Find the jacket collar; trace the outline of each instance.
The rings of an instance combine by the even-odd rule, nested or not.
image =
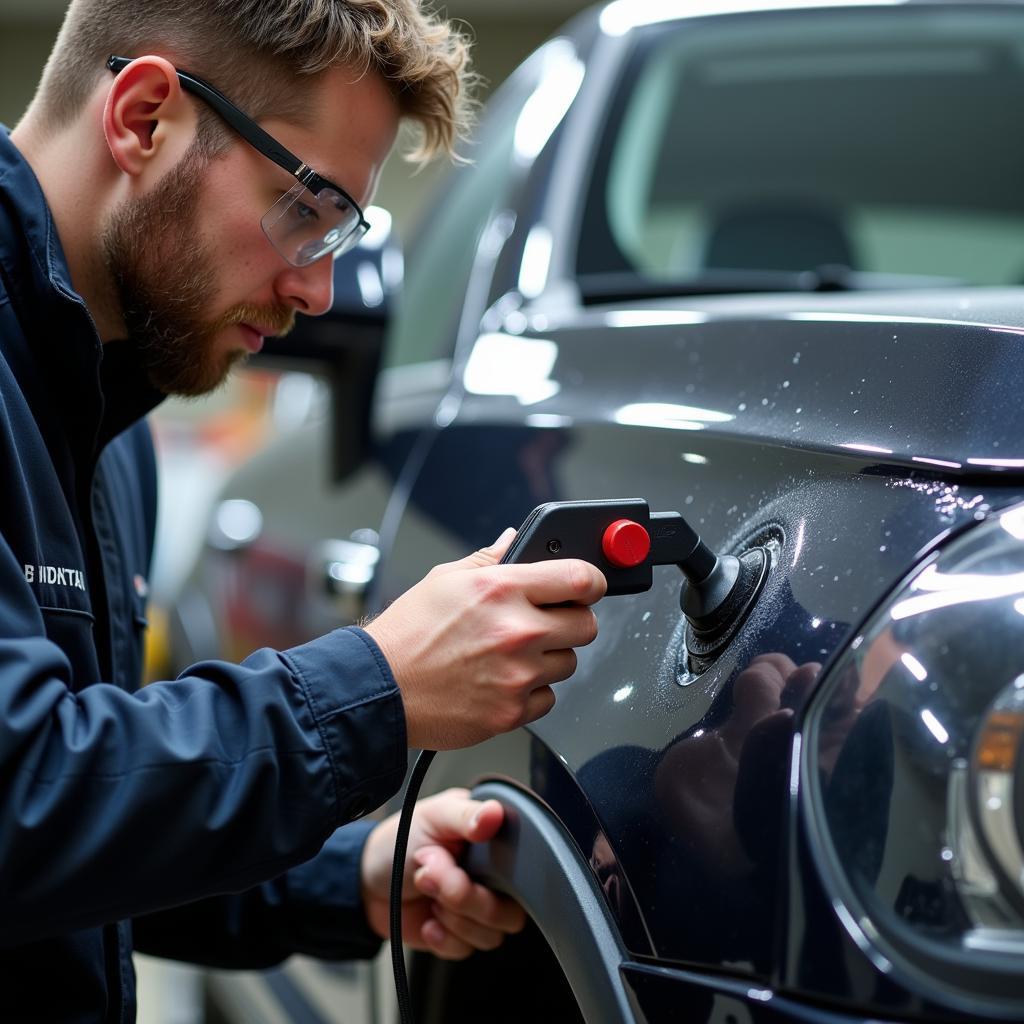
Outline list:
[[[157,406],[165,396],[152,387],[138,357],[137,348],[129,340],[101,343],[87,307],[72,285],[69,268],[48,204],[33,170],[9,137],[9,131],[0,125],[0,272],[20,321],[25,327],[30,355],[54,391],[69,432],[82,454],[95,458],[108,441]]]

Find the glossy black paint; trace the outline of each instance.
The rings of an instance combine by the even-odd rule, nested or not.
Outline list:
[[[482,419],[514,422],[551,413],[574,420],[597,420],[687,431],[695,438],[726,437],[766,446],[830,452],[841,457],[955,478],[1007,472],[998,462],[1014,456],[1024,425],[1017,375],[1005,371],[1017,361],[1024,335],[1019,289],[977,289],[881,297],[863,295],[712,299],[581,311],[572,317],[544,319],[545,330],[487,340],[491,350],[506,346],[510,361],[533,340],[556,345],[557,360],[548,378],[555,395],[524,410],[516,398],[461,394],[460,421],[475,422]]]
[[[694,524],[716,549],[734,553],[766,540],[774,553],[766,592],[731,649],[712,671],[694,682],[684,679],[678,572],[659,568],[653,593],[601,604],[601,637],[582,657],[576,677],[560,688],[557,709],[535,726],[530,785],[568,824],[612,901],[629,950],[667,961],[726,969],[786,989],[901,1013],[941,1014],[924,996],[881,978],[843,934],[830,905],[800,938],[789,925],[806,918],[780,902],[778,884],[796,864],[787,850],[792,735],[822,665],[853,636],[857,626],[931,543],[1020,497],[1008,471],[969,463],[1012,448],[1020,427],[1014,374],[997,383],[978,366],[1012,366],[1020,342],[1006,294],[984,311],[1009,328],[886,320],[863,298],[834,298],[818,313],[731,317],[722,311],[699,323],[643,328],[644,361],[638,363],[625,328],[597,327],[593,310],[547,331],[559,354],[550,379],[560,387],[557,396],[531,407],[532,417],[558,408],[565,427],[527,429],[519,402],[465,394],[454,421],[437,435],[409,498],[412,510],[433,514],[439,493],[451,500],[438,519],[477,547],[539,502],[590,497],[563,481],[597,481],[598,494],[644,493],[654,508],[698,509]],[[724,395],[735,392],[734,366],[745,362],[753,382],[786,376],[760,400],[753,394],[727,414]],[[790,947],[808,946],[812,963],[795,977],[777,968],[779,929]],[[980,403],[950,381],[969,377],[995,383],[992,402]],[[707,408],[671,417],[691,383]],[[814,982],[813,952],[828,948],[828,971]],[[637,394],[643,394],[650,416],[620,414]],[[853,444],[880,449],[891,436],[901,439],[900,450],[861,452]],[[395,546],[396,561],[406,567],[416,556]],[[915,295],[903,308],[927,308],[928,300]],[[792,426],[808,423],[808,443]],[[872,978],[866,992],[857,969]]]
[[[637,428],[590,421],[559,432],[456,422],[438,433],[409,498],[420,541],[441,493],[456,499],[463,518],[443,514],[445,533],[457,527],[466,547],[485,543],[537,501],[582,499],[586,495],[550,484],[567,477],[608,476],[607,493],[631,493],[642,479],[657,482],[651,504],[685,506],[686,492],[701,490],[702,532],[709,542],[730,552],[766,538],[775,551],[766,591],[734,645],[710,674],[684,686],[680,680],[682,621],[677,602],[682,577],[672,568],[658,569],[651,593],[604,601],[600,607],[601,636],[581,657],[576,677],[559,687],[559,704],[535,727],[527,783],[567,825],[610,899],[627,947],[633,954],[750,977],[752,982],[895,1014],[939,1015],[924,997],[881,979],[843,932],[830,905],[818,903],[793,914],[779,886],[803,890],[803,867],[789,848],[792,731],[812,691],[819,667],[853,636],[856,626],[934,539],[1020,497],[1015,487],[966,488],[921,474],[860,464],[855,456],[762,446],[709,433],[685,444],[707,457],[706,479],[691,483],[679,469],[682,431],[644,429],[642,454],[628,436]],[[484,750],[449,756],[468,777],[492,771]],[[392,564],[408,568],[417,558],[398,532]],[[781,948],[807,949],[790,973],[778,966]],[[443,468],[478,464],[483,450],[490,454],[484,471],[454,477]],[[813,966],[821,949],[827,971]],[[741,517],[742,508],[757,509],[756,517]]]
[[[839,1024],[851,1024],[864,1018],[839,1013],[822,1006],[781,997],[770,990],[737,983],[723,978],[713,980],[688,972],[637,964],[625,964],[620,972],[636,1007],[637,1019],[645,1024],[668,1024],[684,1020],[693,1024]]]

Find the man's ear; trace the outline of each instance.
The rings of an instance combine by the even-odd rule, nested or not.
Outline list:
[[[114,162],[122,172],[133,177],[161,176],[182,158],[194,138],[198,119],[195,107],[185,96],[173,65],[163,57],[149,55],[134,60],[115,77],[107,96],[103,116],[104,135]]]

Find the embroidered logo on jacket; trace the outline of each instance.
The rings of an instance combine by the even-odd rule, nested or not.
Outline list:
[[[30,583],[36,582],[62,586],[72,587],[86,592],[86,588],[83,571],[77,569],[42,565],[32,565],[26,564],[24,568],[26,581]]]

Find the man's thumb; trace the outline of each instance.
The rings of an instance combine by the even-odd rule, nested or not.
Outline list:
[[[513,528],[508,527],[498,538],[494,543],[456,561],[442,564],[434,567],[429,575],[435,576],[466,569],[483,568],[497,564],[506,552],[516,532]]]
[[[516,534],[516,530],[510,526],[500,535],[494,543],[473,553],[462,560],[462,564],[472,567],[482,567],[497,564],[505,554]]]

